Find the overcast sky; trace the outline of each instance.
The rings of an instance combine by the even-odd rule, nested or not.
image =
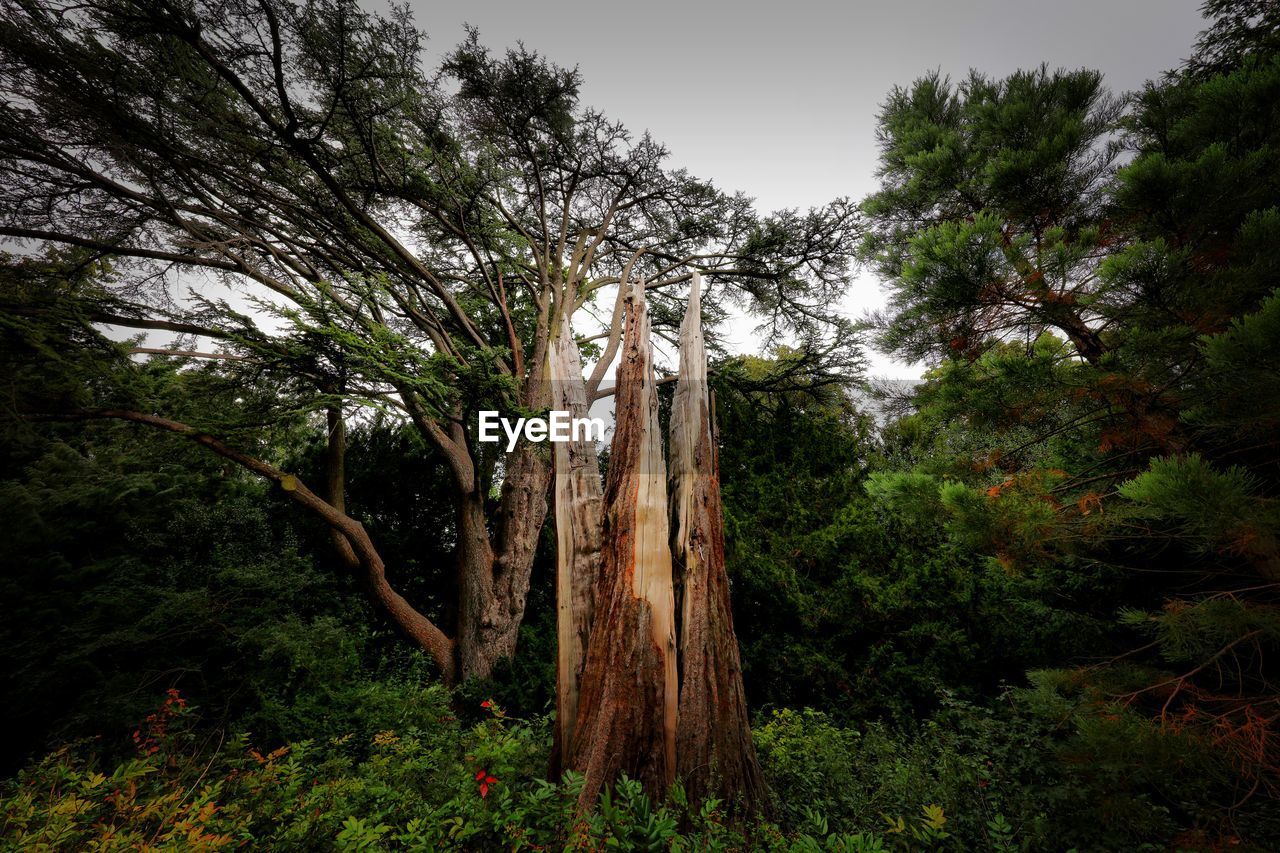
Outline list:
[[[460,39],[464,22],[479,27],[483,43],[497,51],[519,40],[562,65],[580,67],[584,80],[582,99],[637,131],[647,130],[672,150],[672,162],[729,190],[747,192],[763,210],[819,205],[839,196],[863,197],[876,187],[875,115],[887,91],[935,68],[959,78],[972,67],[997,76],[1045,62],[1054,67],[1101,69],[1112,91],[1130,91],[1185,58],[1201,25],[1197,0],[887,0],[883,2],[707,2],[700,0],[619,3],[606,0],[411,0],[418,25],[430,34],[429,52],[436,58]],[[876,280],[863,275],[838,310],[855,317],[884,302]],[[880,376],[915,378],[920,370],[874,353],[871,373]],[[733,336],[743,350],[751,350],[749,322]]]

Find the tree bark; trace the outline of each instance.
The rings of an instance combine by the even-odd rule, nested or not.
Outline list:
[[[344,512],[346,429],[339,410],[332,408],[326,412],[327,432],[323,497],[312,492],[294,475],[282,472],[263,461],[240,452],[186,424],[153,415],[127,410],[100,410],[54,416],[63,419],[114,418],[140,423],[181,434],[255,473],[279,483],[289,498],[313,512],[329,525],[332,542],[344,564],[359,571],[368,594],[406,636],[433,659],[447,685],[470,678],[488,678],[497,662],[514,655],[539,533],[545,518],[550,466],[526,443],[508,456],[508,474],[503,487],[504,523],[496,536],[504,549],[495,557],[481,497],[474,487],[457,499],[458,543],[456,553],[459,619],[453,640],[389,585],[384,562],[361,524]]]
[[[594,606],[594,593],[600,574],[603,533],[603,496],[596,442],[584,434],[577,440],[552,444],[555,475],[554,498],[557,550],[556,596],[557,608],[557,690],[555,742],[550,771],[552,779],[560,778],[564,756],[571,752],[578,711],[581,678]],[[549,372],[553,410],[567,411],[571,418],[585,418],[589,412],[589,404],[579,350],[571,331],[569,316],[561,317],[549,351]]]
[[[464,680],[489,677],[501,651],[494,633],[494,577],[495,559],[488,532],[482,497],[476,488],[456,496],[456,517],[457,539],[455,551],[455,574],[458,585],[457,623],[455,630],[460,678]]]
[[[522,548],[511,547],[507,572],[494,552],[482,498],[474,487],[455,494],[458,539],[454,555],[457,592],[454,604],[455,670],[459,679],[488,678],[499,661],[514,656],[537,538],[545,513],[541,517],[534,511],[535,502],[527,497],[540,487],[524,473],[531,467],[520,460],[533,457],[526,447],[512,455],[514,470],[504,485],[503,507],[525,523],[508,525],[506,532],[510,543],[521,533],[533,543]],[[346,429],[338,407],[327,409],[328,432],[325,459],[326,494],[329,504],[345,514],[345,471]],[[331,526],[331,538],[338,555],[347,566],[358,571],[360,563],[346,536]],[[523,577],[523,587],[514,579]],[[366,589],[375,594],[366,582]]]
[[[547,495],[551,480],[551,468],[546,452],[527,442],[521,442],[506,458],[496,517],[490,523],[478,468],[457,413],[446,429],[416,406],[409,406],[409,414],[422,435],[442,453],[452,470],[457,536],[455,551],[457,667],[460,680],[489,678],[500,661],[514,656],[525,607],[539,536],[547,515]],[[538,337],[535,342],[533,367],[523,384],[521,401],[526,409],[537,411],[549,405],[545,368],[546,352],[544,318],[540,316]]]
[[[485,623],[489,669],[500,660],[514,656],[520,627],[523,619],[537,547],[548,510],[547,497],[551,482],[551,466],[546,453],[539,446],[524,444],[506,458],[506,472],[500,494],[493,594]]]
[[[537,544],[547,511],[546,497],[550,482],[550,466],[533,445],[525,444],[508,454],[499,510],[498,529],[490,535],[482,494],[474,488],[458,496],[458,540],[456,554],[456,574],[459,586],[457,636],[460,679],[489,678],[498,662],[514,656],[523,617]]]
[[[670,545],[668,533],[665,463],[663,459],[643,281],[638,283],[627,298],[623,353],[618,371],[617,412],[604,500],[606,509],[601,574],[581,684],[579,711],[566,766],[586,776],[578,805],[589,809],[602,789],[622,772],[641,782],[652,797],[665,796],[675,774],[675,736],[678,693]]]
[[[672,553],[680,587],[680,691],[677,736],[678,773],[692,802],[715,796],[750,814],[767,808],[767,793],[752,740],[742,679],[739,649],[733,625],[724,552],[723,520],[700,309],[700,276],[695,274],[680,334],[680,371],[670,419]]]
[[[489,678],[498,662],[514,657],[540,535],[547,515],[547,495],[552,481],[549,455],[540,446],[523,441],[506,458],[496,517],[489,525],[478,478],[459,482],[459,535],[457,559],[459,590],[458,648],[461,679]],[[540,411],[550,404],[546,371],[546,333],[541,315],[531,368],[523,386],[521,403],[529,410]],[[465,435],[459,430],[454,443],[465,450]]]

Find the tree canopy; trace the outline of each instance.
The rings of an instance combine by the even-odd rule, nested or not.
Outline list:
[[[5,97],[0,133],[4,169],[2,235],[110,255],[124,274],[105,282],[86,314],[96,321],[216,340],[236,370],[268,373],[291,388],[295,407],[330,411],[333,467],[305,504],[335,526],[336,545],[371,581],[393,618],[430,651],[445,674],[483,675],[514,649],[550,478],[549,466],[527,446],[509,455],[474,441],[474,410],[487,407],[538,412],[550,404],[545,364],[553,330],[629,276],[648,281],[657,327],[675,328],[679,314],[667,291],[684,285],[696,267],[711,281],[707,310],[714,320],[730,304],[745,307],[831,364],[857,359],[852,328],[823,309],[844,287],[854,246],[855,205],[845,200],[805,213],[756,214],[749,201],[666,165],[667,149],[578,103],[579,76],[522,47],[494,56],[474,32],[430,68],[422,37],[405,10],[375,15],[352,2],[180,3],[106,2],[7,4],[0,39]],[[448,463],[457,507],[458,624],[439,628],[383,585],[386,570],[373,542],[352,542],[339,476],[345,420],[370,407],[409,421]],[[617,351],[620,314],[599,323],[606,342],[588,383],[596,394]],[[485,506],[489,494],[500,487],[499,505]],[[172,428],[212,432],[205,423]]]

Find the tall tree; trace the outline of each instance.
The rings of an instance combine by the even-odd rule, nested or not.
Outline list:
[[[675,777],[678,698],[676,620],[668,523],[666,468],[663,456],[645,287],[642,279],[634,283],[625,297],[625,332],[618,378],[616,421],[604,498],[604,542],[602,566],[583,670],[578,715],[566,766],[586,775],[579,803],[593,805],[601,788],[623,772],[641,781],[652,795],[663,796]]]
[[[942,518],[954,538],[988,553],[1007,571],[1057,578],[1063,586],[1108,590],[1106,602],[1119,618],[1114,661],[1073,672],[1059,683],[1126,710],[1144,709],[1163,730],[1209,738],[1230,764],[1235,790],[1222,808],[1225,816],[1260,791],[1276,792],[1275,706],[1276,584],[1280,578],[1275,365],[1280,247],[1280,63],[1275,2],[1214,0],[1203,7],[1212,20],[1191,60],[1131,97],[1127,114],[1118,115],[1092,72],[1024,72],[994,83],[975,77],[954,91],[935,75],[891,96],[882,118],[885,187],[867,202],[877,232],[866,248],[891,284],[894,299],[881,327],[882,339],[908,356],[932,355],[937,365],[919,396],[909,430],[934,447],[925,467],[874,481],[878,492]],[[1114,171],[1108,161],[1125,148],[1132,156]]]
[[[697,801],[712,796],[736,802],[750,814],[766,805],[765,787],[751,737],[737,636],[734,631],[724,547],[724,522],[701,311],[701,278],[695,272],[680,333],[680,371],[670,416],[671,544],[678,580],[680,690],[676,738],[677,770],[690,796]]]
[[[571,435],[571,441],[557,443],[553,449],[555,481],[554,498],[557,551],[556,591],[557,611],[557,639],[556,738],[552,770],[552,778],[558,778],[562,756],[572,751],[577,717],[583,667],[594,610],[596,587],[600,577],[603,541],[603,496],[596,440],[584,431],[581,435]],[[574,420],[587,417],[590,408],[578,347],[565,320],[560,323],[549,353],[553,408],[570,414]]]
[[[1091,297],[1096,294],[1099,251],[1108,239],[1100,219],[1114,152],[1106,144],[1119,116],[1120,102],[1106,93],[1099,73],[1091,71],[1051,72],[1044,67],[996,81],[975,72],[957,85],[936,72],[890,94],[880,115],[881,189],[864,202],[872,228],[865,245],[866,258],[890,286],[890,307],[881,332],[884,345],[914,359],[975,351],[992,338],[1035,337],[1049,328],[1069,338],[1081,358],[1096,363],[1107,349],[1096,328],[1099,315]]]
[[[663,146],[577,104],[579,77],[522,48],[494,58],[473,33],[431,73],[424,65],[420,35],[403,9],[380,17],[347,0],[195,0],[6,0],[0,20],[0,210],[0,236],[76,246],[120,259],[122,276],[109,298],[84,309],[87,317],[117,325],[214,339],[239,369],[275,372],[310,390],[306,405],[333,413],[331,467],[324,490],[289,492],[343,536],[378,589],[376,547],[360,538],[340,500],[341,421],[361,407],[376,406],[409,421],[449,464],[454,513],[456,624],[437,627],[402,598],[384,597],[390,616],[435,658],[446,678],[483,676],[514,650],[551,478],[550,460],[524,441],[510,452],[476,442],[474,411],[480,407],[535,412],[553,403],[547,377],[549,351],[570,318],[619,281],[634,253],[656,309],[697,262],[721,299],[732,298],[771,317],[776,328],[811,336],[826,315],[820,308],[845,285],[856,211],[843,201],[805,214],[789,211],[759,218],[746,200],[666,166]],[[598,374],[618,348],[615,327]],[[200,436],[201,423],[180,430]]]

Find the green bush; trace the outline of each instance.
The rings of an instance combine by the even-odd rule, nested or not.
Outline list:
[[[861,834],[879,832],[908,845],[952,839],[966,849],[999,849],[1016,835],[1028,845],[1041,833],[1040,820],[1009,820],[1006,809],[1032,806],[1022,797],[1005,797],[1005,789],[1018,790],[1011,775],[1023,769],[997,766],[996,759],[1011,754],[1015,745],[984,740],[935,721],[912,733],[897,732],[877,723],[860,732],[836,726],[827,715],[809,709],[777,711],[755,734],[761,761],[785,825],[811,825],[822,816],[818,829]]]
[[[132,733],[133,756],[109,763],[87,742],[59,749],[0,787],[1,849],[98,850],[213,850],[234,848],[372,850],[684,850],[875,851],[888,849],[879,836],[830,833],[824,818],[810,810],[805,825],[788,831],[769,823],[730,825],[717,800],[691,805],[677,785],[666,803],[653,803],[636,782],[624,778],[604,792],[596,809],[581,815],[576,806],[583,779],[569,773],[559,785],[542,779],[551,738],[547,719],[516,720],[491,703],[482,722],[465,727],[450,710],[446,691],[430,687],[415,695],[414,725],[404,730],[293,743],[263,754],[242,735],[217,740],[201,727],[177,690]],[[941,812],[932,819],[905,823],[902,832],[912,838],[943,837]]]
[[[624,777],[585,815],[576,806],[583,779],[569,773],[558,785],[544,779],[551,739],[549,718],[517,719],[490,701],[473,724],[460,719],[455,695],[438,686],[401,690],[404,726],[291,743],[269,751],[252,747],[248,735],[223,735],[199,723],[176,690],[131,733],[125,759],[95,740],[62,747],[0,786],[0,850],[275,849],[403,850],[714,850],[817,851],[962,850],[1083,850],[1198,849],[1216,838],[1230,838],[1236,850],[1261,850],[1280,822],[1266,799],[1237,810],[1234,829],[1215,824],[1230,778],[1215,753],[1191,736],[1078,692],[1069,673],[1040,673],[1029,688],[1008,692],[1000,705],[984,708],[946,697],[937,717],[907,730],[872,723],[857,732],[816,711],[779,710],[755,728],[759,757],[775,798],[774,821],[730,819],[718,801],[690,802],[678,784],[657,803]]]

